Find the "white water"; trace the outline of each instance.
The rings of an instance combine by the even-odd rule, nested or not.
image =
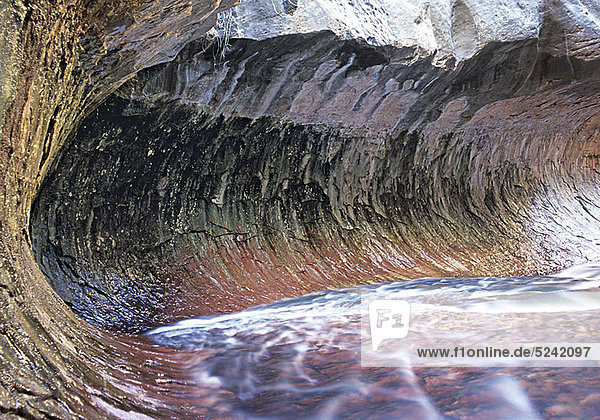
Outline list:
[[[420,417],[444,417],[450,408],[437,405],[415,376],[412,368],[398,368],[391,376],[402,383],[405,391],[382,385],[372,378],[376,371],[360,367],[362,299],[398,298],[410,301],[413,316],[418,322],[411,322],[411,332],[426,343],[452,339],[473,342],[485,342],[495,336],[499,329],[509,330],[511,339],[545,342],[560,342],[563,333],[574,333],[585,342],[599,342],[597,317],[600,312],[600,265],[586,265],[572,268],[550,276],[513,278],[429,279],[396,282],[316,293],[263,305],[238,313],[187,320],[146,333],[158,344],[197,352],[198,359],[193,368],[198,386],[226,390],[235,394],[241,404],[237,409],[241,417],[252,417],[252,404],[267,405],[261,398],[274,393],[284,393],[288,399],[313,402],[303,415],[310,417],[338,417],[347,408],[343,402],[350,396],[377,400],[381,394],[397,400],[397,404],[364,403],[378,413],[416,413]],[[489,378],[478,383],[489,398],[472,406],[466,405],[460,409],[470,414],[501,405],[503,412],[521,418],[536,418],[537,414],[527,392],[513,376],[496,377],[490,374]],[[337,369],[334,382],[324,375],[319,367],[329,360]],[[455,392],[474,386],[470,381],[461,379],[456,384]],[[557,316],[561,317],[565,332],[557,322]],[[275,376],[277,380],[264,380],[265,376]]]

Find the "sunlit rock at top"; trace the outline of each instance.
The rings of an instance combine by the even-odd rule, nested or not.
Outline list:
[[[233,11],[235,36],[259,39],[285,34],[329,29],[345,38],[359,38],[376,45],[417,46],[428,52],[438,51],[438,58],[453,56],[460,59],[471,57],[484,43],[495,40],[506,41],[535,36],[540,21],[537,0],[472,1],[430,0],[298,0],[295,8],[291,8],[280,2],[252,0],[243,0]]]
[[[443,62],[449,58],[461,60],[471,57],[487,43],[497,41],[505,42],[538,36],[546,17],[557,18],[568,30],[556,35],[564,37],[574,50],[582,49],[581,40],[586,40],[585,47],[590,48],[590,39],[597,38],[600,10],[598,3],[592,0],[545,1],[535,0],[306,0],[242,0],[240,4],[227,14],[223,27],[227,28],[230,36],[261,40],[275,36],[296,33],[305,33],[328,29],[345,38],[361,39],[373,45],[415,46],[421,48],[425,54],[436,53],[436,61]]]

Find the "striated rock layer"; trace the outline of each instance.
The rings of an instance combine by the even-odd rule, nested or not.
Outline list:
[[[223,63],[214,62],[214,50],[203,51],[201,43],[188,45],[173,62],[142,72],[83,122],[39,194],[32,217],[33,244],[41,266],[56,291],[85,319],[105,327],[136,331],[185,317],[233,311],[258,303],[326,288],[397,278],[428,276],[501,276],[543,273],[568,265],[591,261],[598,256],[597,158],[598,62],[540,55],[534,40],[492,44],[451,72],[432,65],[430,57],[420,58],[413,49],[375,48],[324,32],[310,35],[293,35],[262,41],[235,40]]]
[[[143,339],[97,329],[74,315],[69,306],[90,322],[119,331],[137,331],[186,316],[234,310],[260,302],[318,289],[394,277],[407,278],[425,275],[504,275],[543,272],[598,258],[598,155],[597,6],[591,1],[546,1],[533,14],[539,26],[512,37],[488,36],[474,43],[466,41],[480,29],[471,2],[453,3],[452,11],[461,42],[441,68],[438,55],[417,43],[375,47],[361,41],[343,40],[327,32],[233,41],[225,56],[201,42],[188,44],[212,27],[218,11],[234,5],[227,2],[172,2],[6,2],[1,5],[2,94],[0,167],[3,173],[0,262],[0,413],[28,417],[123,417],[137,412],[155,416],[175,416],[205,395],[185,388],[185,353],[149,346]],[[114,97],[110,93],[129,80]]]
[[[2,60],[2,86],[0,168],[2,173],[0,233],[0,412],[3,416],[73,418],[83,415],[100,418],[116,412],[113,405],[125,410],[147,406],[149,412],[158,412],[156,406],[138,401],[144,390],[119,391],[117,378],[130,375],[122,373],[123,365],[131,368],[130,383],[142,380],[152,370],[141,366],[152,350],[137,342],[134,347],[123,339],[92,328],[73,314],[51,288],[35,262],[27,227],[32,200],[47,170],[69,133],[81,118],[139,69],[170,59],[188,41],[212,27],[220,2],[137,1],[85,2],[80,1],[34,2],[4,1],[0,6],[3,20],[0,45]],[[221,2],[221,7],[232,6],[227,2]]]

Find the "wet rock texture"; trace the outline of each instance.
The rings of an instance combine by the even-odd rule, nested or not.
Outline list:
[[[105,327],[134,332],[185,317],[234,311],[255,304],[330,287],[417,276],[523,275],[543,272],[592,258],[598,254],[593,217],[598,215],[590,150],[597,147],[595,115],[598,111],[597,62],[541,55],[534,40],[491,45],[453,71],[445,71],[410,49],[377,48],[324,33],[288,36],[265,41],[235,40],[224,62],[214,62],[215,52],[199,43],[188,45],[172,63],[144,71],[84,121],[38,195],[32,218],[33,246],[41,266],[56,291],[85,319]],[[575,228],[550,219],[548,206],[569,207],[575,187],[580,201],[571,209],[568,217],[589,232],[570,249],[561,248],[561,238]]]
[[[210,28],[219,9],[233,6],[232,2],[176,1],[10,2],[0,4],[1,42],[0,170],[4,180],[0,193],[0,412],[9,417],[126,417],[138,413],[165,417],[196,409],[200,415],[210,389],[186,389],[184,354],[150,346],[142,339],[104,331],[79,320],[50,287],[43,270],[56,290],[78,313],[99,324],[126,331],[128,325],[150,325],[219,306],[231,310],[266,299],[352,281],[367,281],[392,274],[407,277],[425,274],[476,273],[503,274],[542,271],[597,256],[597,219],[598,131],[595,59],[598,53],[593,2],[549,1],[541,3],[538,39],[490,46],[472,60],[440,70],[411,49],[381,49],[338,41],[327,33],[297,38],[234,42],[226,62],[215,63],[192,44],[170,65],[146,70],[95,113],[96,106],[140,70],[173,59],[186,44]],[[177,313],[191,295],[200,297],[201,305]],[[30,225],[32,203],[39,190],[39,196]],[[248,272],[258,284],[247,288]],[[181,153],[164,147],[175,143]]]
[[[139,357],[120,357],[130,353],[125,342],[94,329],[78,319],[53,292],[35,262],[27,229],[31,202],[49,165],[71,130],[83,116],[138,69],[168,59],[188,40],[202,32],[191,31],[188,25],[201,28],[213,18],[219,4],[210,2],[187,3],[174,1],[150,3],[132,1],[102,2],[61,1],[55,2],[35,1],[31,2],[7,1],[0,5],[3,20],[0,35],[0,53],[2,57],[2,85],[0,168],[2,174],[0,232],[0,411],[6,417],[53,418],[74,418],[78,416],[105,417],[108,409],[92,401],[100,395],[123,395],[112,384],[121,371],[115,367],[123,361],[130,366],[141,366],[144,350],[136,343]],[[168,25],[162,25],[161,13],[168,9],[181,12],[172,15]],[[110,33],[117,27],[121,27],[120,35]],[[132,374],[139,380],[144,377],[139,373]],[[232,6],[224,1],[222,7]]]

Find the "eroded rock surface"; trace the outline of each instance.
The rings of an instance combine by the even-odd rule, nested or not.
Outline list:
[[[221,52],[205,54],[195,45],[188,46],[172,64],[138,72],[176,57],[183,47],[212,27],[218,11],[233,6],[233,2],[192,1],[40,2],[5,1],[0,5],[1,41],[0,169],[4,180],[0,193],[0,413],[10,417],[123,417],[144,414],[155,417],[181,416],[191,404],[199,410],[214,390],[186,388],[185,353],[151,347],[142,339],[104,331],[81,321],[50,287],[48,281],[81,314],[96,323],[126,330],[131,322],[149,325],[186,315],[170,300],[177,291],[193,292],[230,310],[266,299],[352,280],[361,281],[392,273],[407,277],[431,273],[522,273],[542,271],[597,257],[598,91],[594,61],[598,55],[598,6],[591,0],[543,1],[536,11],[528,1],[508,15],[493,2],[444,2],[443,29],[433,29],[438,1],[417,16],[408,41],[380,48],[338,39],[326,33],[283,38],[294,15],[302,16],[301,4],[283,4],[283,23],[255,41],[235,40],[225,61],[212,62]],[[375,44],[399,41],[392,30],[370,40],[370,27],[387,28],[367,18],[364,28],[343,21],[356,32],[332,27],[331,14],[321,13],[322,28]],[[273,293],[239,283],[250,272],[269,285],[284,285]],[[255,157],[273,177],[260,179],[248,157]],[[495,10],[514,21],[493,31]],[[93,114],[106,97],[137,74],[135,80]],[[193,262],[198,253],[212,262],[208,271]],[[175,142],[183,152],[181,165],[167,145]],[[157,261],[173,250],[166,274]],[[124,120],[146,136],[119,128]],[[155,307],[135,308],[133,296]],[[237,29],[249,34],[254,22],[249,20]],[[33,199],[40,190],[38,206],[30,223]],[[267,243],[273,235],[265,221],[274,222],[276,241]],[[95,314],[115,316],[116,321],[102,322]],[[174,192],[180,192],[191,201],[182,202]],[[349,4],[339,2],[344,17]],[[487,41],[518,41],[493,45]],[[266,135],[263,145],[252,141]],[[116,117],[107,126],[104,116]]]
[[[442,63],[450,59],[463,60],[471,57],[490,42],[505,42],[542,37],[544,32],[551,33],[553,38],[549,46],[574,55],[598,55],[598,25],[599,5],[593,0],[518,0],[496,1],[462,0],[362,0],[358,1],[336,0],[299,0],[278,2],[263,2],[259,0],[243,0],[228,13],[221,26],[221,32],[228,28],[233,37],[263,40],[277,36],[330,30],[343,39],[361,39],[373,45],[393,45],[397,47],[415,47],[435,56],[434,61]]]
[[[135,332],[185,317],[235,311],[255,304],[326,288],[397,278],[534,274],[592,260],[599,252],[594,217],[598,217],[593,163],[598,105],[597,62],[541,54],[533,40],[491,45],[452,72],[436,66],[414,49],[370,46],[324,32],[308,35],[291,35],[263,41],[235,40],[222,62],[200,42],[187,46],[173,62],[142,72],[84,121],[39,194],[31,223],[37,258],[56,291],[84,318],[98,325]]]

